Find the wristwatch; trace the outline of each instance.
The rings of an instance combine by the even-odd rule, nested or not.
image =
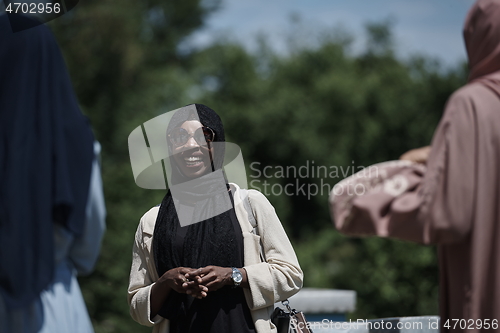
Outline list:
[[[232,267],[232,275],[231,277],[233,281],[234,285],[234,287],[238,287],[241,283],[243,279],[243,275],[242,275],[241,271],[236,268]]]

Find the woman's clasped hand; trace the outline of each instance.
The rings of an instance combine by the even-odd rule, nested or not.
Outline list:
[[[196,269],[185,267],[180,267],[174,268],[164,273],[157,282],[157,284],[166,284],[172,289],[179,293],[184,293],[196,298],[201,299],[207,296],[208,292],[215,291],[227,285],[233,285],[233,282],[231,278],[232,272],[232,268],[215,266],[208,266]]]

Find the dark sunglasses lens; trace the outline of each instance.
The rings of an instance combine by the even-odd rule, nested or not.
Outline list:
[[[182,128],[177,128],[173,130],[169,136],[171,140],[171,141],[174,145],[179,146],[183,145],[187,142],[189,138],[189,133],[188,135],[187,131]]]
[[[207,142],[213,142],[214,140],[214,133],[210,128],[204,127],[203,128],[203,134]]]
[[[206,143],[213,142],[214,136],[213,132],[209,129],[204,127],[196,130],[194,134],[194,137],[196,141],[199,145],[205,145]]]

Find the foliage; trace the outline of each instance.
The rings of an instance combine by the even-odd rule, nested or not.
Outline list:
[[[310,165],[344,168],[370,165],[381,161],[395,159],[408,149],[429,144],[448,96],[466,80],[464,67],[445,70],[435,60],[419,57],[405,61],[395,58],[390,23],[367,25],[369,36],[365,53],[355,54],[349,52],[351,38],[341,33],[328,34],[314,47],[294,47],[287,54],[275,53],[262,37],[260,49],[251,54],[237,41],[221,40],[204,49],[180,54],[176,46],[193,31],[201,27],[206,17],[219,3],[196,0],[161,1],[157,0],[139,1],[122,0],[119,6],[109,0],[93,1],[80,2],[77,10],[51,23],[66,58],[78,97],[103,146],[103,174],[108,214],[108,227],[99,263],[91,276],[80,279],[85,298],[97,332],[149,332],[150,328],[141,327],[130,320],[126,295],[133,237],[140,216],[152,206],[160,202],[164,192],[138,189],[134,184],[127,151],[127,136],[133,129],[156,115],[194,102],[206,104],[216,110],[223,119],[229,141],[239,144],[244,155],[249,180],[254,187],[263,189],[263,181],[283,186],[290,183],[323,189],[322,193],[309,198],[300,194],[291,196],[268,194],[291,238],[305,273],[305,286],[352,289],[358,291],[358,307],[352,318],[437,314],[437,261],[433,248],[386,239],[353,239],[342,236],[332,227],[328,211],[328,191],[343,175],[323,177],[259,177],[255,162],[260,162],[259,170],[266,166],[300,167]]]
[[[409,149],[429,144],[448,96],[466,81],[464,67],[446,71],[436,61],[419,57],[404,62],[395,58],[388,23],[372,24],[368,26],[369,37],[366,52],[356,56],[348,54],[348,39],[337,35],[333,40],[326,40],[317,48],[296,48],[287,56],[274,54],[263,42],[262,49],[255,55],[249,54],[237,43],[224,42],[206,49],[194,56],[193,65],[197,82],[216,81],[215,89],[207,89],[202,101],[220,111],[228,129],[230,141],[240,143],[248,165],[255,161],[262,162],[257,168],[250,168],[248,175],[251,185],[262,190],[264,181],[274,184],[294,184],[297,180],[295,176],[265,178],[261,172],[264,166],[293,166],[299,168],[308,165],[335,167],[352,172],[353,167],[366,166],[386,160],[396,159]],[[365,318],[437,314],[437,261],[434,248],[394,240],[376,239],[350,239],[341,235],[332,228],[327,207],[328,189],[343,178],[343,174],[312,177],[310,168],[309,177],[297,179],[301,185],[320,189],[320,193],[309,200],[306,195],[278,196],[268,193],[295,244],[298,255],[305,272],[305,285],[311,287],[330,287],[356,290],[358,294],[358,306],[353,318]]]

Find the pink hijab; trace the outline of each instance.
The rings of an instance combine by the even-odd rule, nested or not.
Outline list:
[[[469,61],[469,83],[475,82],[479,82],[487,86],[500,96],[500,0],[478,0],[469,11],[465,22],[463,34]]]

